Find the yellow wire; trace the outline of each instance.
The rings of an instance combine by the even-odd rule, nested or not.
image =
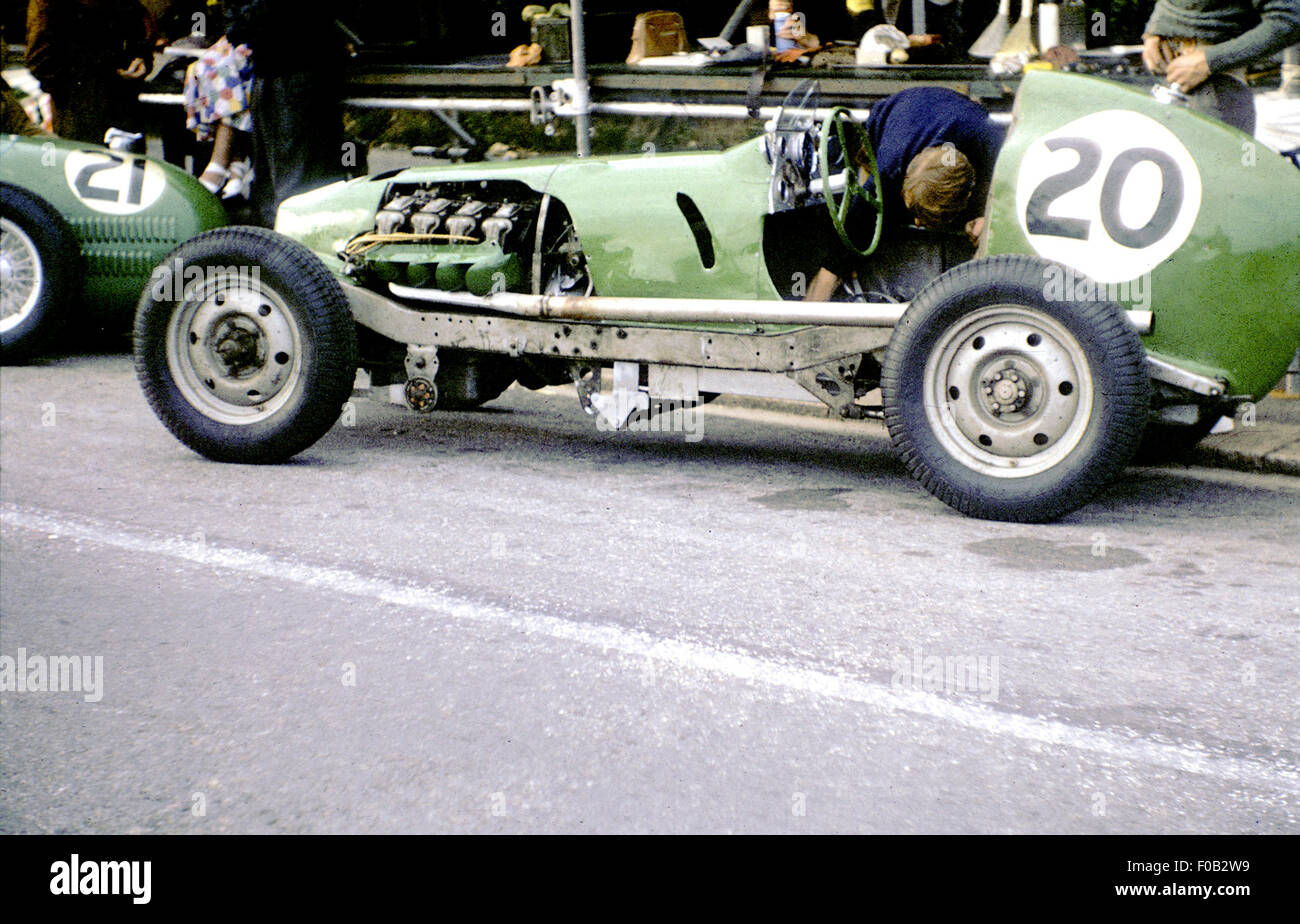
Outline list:
[[[414,242],[424,240],[437,240],[453,242],[476,242],[471,236],[442,233],[429,233],[399,232],[385,234],[376,232],[366,232],[356,236],[345,245],[344,253],[351,256],[359,255],[380,244],[389,243]]]

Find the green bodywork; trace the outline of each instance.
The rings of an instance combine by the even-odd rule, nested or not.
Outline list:
[[[188,174],[165,163],[88,144],[53,139],[0,135],[0,181],[20,187],[43,199],[63,216],[81,243],[83,303],[95,311],[117,312],[133,310],[154,268],[178,245],[201,232],[228,224],[221,202]],[[76,158],[69,170],[68,157]],[[117,211],[103,211],[104,204]],[[102,205],[98,210],[87,202]]]
[[[281,206],[276,229],[306,244],[337,270],[342,270],[337,254],[350,237],[374,228],[375,216],[388,183],[457,182],[505,180],[520,181],[539,193],[549,193],[565,204],[578,232],[596,290],[601,295],[719,298],[780,298],[762,263],[762,234],[771,172],[757,138],[727,151],[574,159],[541,159],[518,163],[474,164],[449,167],[419,167],[382,177],[353,180],[295,197]],[[704,266],[699,247],[678,201],[678,194],[689,196],[704,218],[712,237],[716,256],[713,267]],[[397,261],[412,254],[388,250],[385,257]],[[440,254],[444,248],[430,245],[427,252]]]
[[[1223,124],[1118,84],[1071,74],[1033,72],[1021,84],[1013,128],[997,162],[987,213],[986,254],[1036,252],[1017,219],[1016,186],[1024,154],[1038,138],[1086,115],[1114,109],[1138,111],[1167,127],[1191,153],[1201,177],[1201,202],[1194,225],[1182,245],[1149,274],[1150,304],[1125,304],[1154,311],[1154,326],[1143,342],[1151,354],[1190,371],[1222,380],[1229,395],[1258,397],[1280,379],[1300,339],[1300,171],[1284,159]],[[276,229],[312,248],[337,274],[344,270],[338,253],[354,235],[371,231],[388,185],[512,180],[561,200],[573,220],[597,294],[604,296],[780,299],[763,260],[763,230],[768,213],[771,172],[759,137],[726,151],[423,167],[337,184],[291,199],[282,205]],[[434,264],[453,256],[448,245],[403,243],[377,252],[381,261]],[[715,258],[709,267],[681,203],[684,195],[703,216]]]
[[[1279,382],[1300,341],[1300,170],[1244,133],[1186,108],[1165,104],[1144,92],[1101,79],[1049,72],[1027,74],[1018,93],[1012,129],[997,161],[988,210],[987,253],[1035,253],[1017,215],[1016,186],[1023,156],[1038,139],[1092,112],[1134,110],[1167,127],[1192,154],[1201,175],[1201,208],[1186,240],[1151,272],[1144,286],[1154,318],[1152,331],[1142,341],[1149,354],[1194,372],[1225,381],[1229,395],[1259,397]]]

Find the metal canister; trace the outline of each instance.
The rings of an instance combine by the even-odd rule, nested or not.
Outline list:
[[[532,41],[542,46],[542,61],[546,63],[565,62],[571,60],[570,19],[561,17],[539,16],[532,19],[531,24]]]

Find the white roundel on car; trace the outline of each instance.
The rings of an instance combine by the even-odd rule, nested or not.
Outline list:
[[[1177,250],[1188,237],[1200,210],[1202,186],[1198,169],[1188,150],[1170,130],[1151,117],[1127,110],[1105,110],[1077,119],[1032,142],[1022,158],[1016,189],[1016,207],[1021,227],[1033,249],[1042,257],[1068,265],[1101,282],[1124,282],[1148,273]]]
[[[116,215],[130,215],[146,209],[159,199],[167,185],[163,168],[142,157],[105,150],[71,152],[65,160],[64,173],[70,190],[86,206],[96,211]]]

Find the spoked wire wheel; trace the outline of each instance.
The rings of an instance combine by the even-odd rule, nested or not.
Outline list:
[[[22,228],[8,218],[0,217],[0,333],[7,333],[30,317],[37,304],[44,282],[44,273],[35,243]]]
[[[73,231],[59,213],[47,202],[24,189],[7,183],[0,183],[0,357],[6,363],[23,361],[38,353],[52,342],[69,313],[74,310],[80,284],[81,268],[80,245]]]

